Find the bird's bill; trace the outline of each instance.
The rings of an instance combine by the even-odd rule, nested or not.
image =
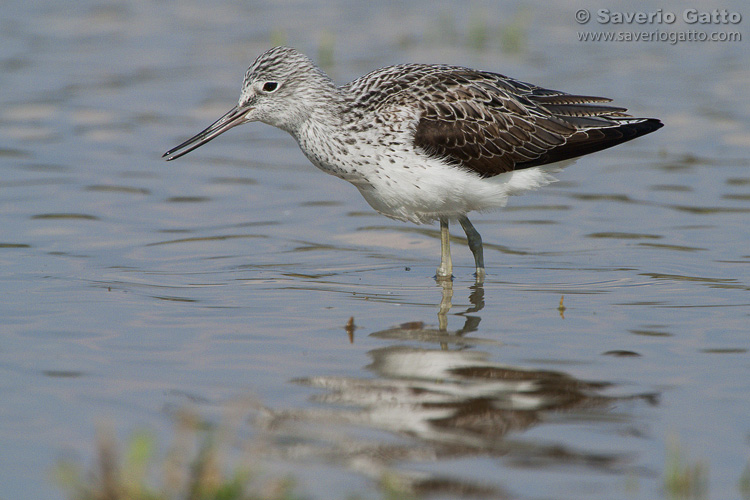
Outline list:
[[[163,156],[168,161],[173,160],[182,156],[207,143],[219,135],[236,126],[246,122],[246,115],[253,108],[236,106],[208,127],[196,135],[186,141],[166,152]]]

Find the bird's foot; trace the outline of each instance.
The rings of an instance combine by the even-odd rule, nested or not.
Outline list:
[[[476,270],[475,274],[476,284],[483,284],[485,279],[486,275],[485,269],[482,267],[477,267]]]
[[[452,281],[453,277],[451,269],[445,268],[442,266],[437,268],[435,279],[438,281]]]

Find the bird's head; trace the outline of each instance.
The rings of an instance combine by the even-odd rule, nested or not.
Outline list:
[[[290,47],[275,47],[260,55],[246,72],[238,104],[218,120],[198,134],[164,154],[167,160],[173,160],[201,146],[226,131],[240,124],[255,121],[263,122],[294,134],[295,129],[309,117],[320,103],[335,87],[329,77],[318,68],[314,64],[307,56]]]

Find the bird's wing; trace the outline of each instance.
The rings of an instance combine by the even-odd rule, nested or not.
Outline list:
[[[564,160],[601,150],[650,132],[662,126],[658,120],[631,118],[622,108],[601,104],[611,101],[606,98],[575,95],[546,89],[521,82],[497,74],[445,66],[441,71],[430,72],[413,85],[400,91],[387,100],[396,105],[417,105],[421,110],[414,134],[414,145],[429,154],[473,171],[486,178],[505,172]]]

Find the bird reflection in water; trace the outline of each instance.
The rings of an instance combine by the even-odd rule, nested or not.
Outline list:
[[[606,421],[629,420],[612,414],[614,405],[625,400],[643,400],[655,405],[655,395],[615,397],[602,394],[611,383],[583,381],[562,372],[506,365],[493,360],[481,346],[499,348],[500,342],[467,335],[477,331],[484,302],[484,290],[481,284],[474,284],[469,297],[470,307],[457,314],[465,318],[463,327],[455,331],[447,331],[447,315],[452,306],[453,282],[442,282],[442,298],[438,310],[438,328],[431,328],[420,322],[405,323],[398,327],[371,333],[370,337],[386,340],[390,345],[367,352],[372,361],[366,368],[374,376],[366,378],[321,375],[293,380],[298,384],[323,390],[311,398],[318,408],[283,411],[267,411],[255,422],[262,428],[287,436],[278,442],[288,442],[290,433],[295,437],[293,450],[280,445],[281,455],[317,459],[322,457],[378,479],[398,466],[398,477],[415,493],[428,495],[438,493],[469,497],[501,498],[507,495],[498,484],[480,484],[470,479],[436,473],[404,471],[403,462],[421,463],[480,456],[501,457],[509,464],[529,466],[581,466],[601,471],[632,473],[632,457],[624,453],[592,451],[560,444],[551,444],[523,438],[522,431],[548,421],[556,414],[572,414],[567,418]],[[389,437],[373,436],[372,429],[387,432]]]

